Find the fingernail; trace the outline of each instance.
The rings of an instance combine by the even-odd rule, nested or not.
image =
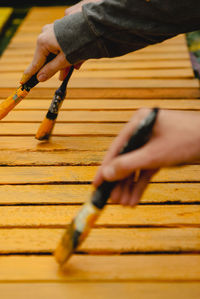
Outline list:
[[[114,168],[111,166],[107,166],[106,168],[105,166],[104,173],[104,177],[107,179],[112,179],[114,177],[115,173]]]
[[[24,84],[28,79],[29,76],[27,74],[23,74],[23,75],[20,81],[20,84]]]
[[[44,81],[47,80],[47,75],[45,74],[40,74],[38,77],[39,82],[40,81]]]

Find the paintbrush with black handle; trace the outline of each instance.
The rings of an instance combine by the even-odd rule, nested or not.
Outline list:
[[[66,91],[67,85],[72,74],[75,66],[71,66],[69,72],[66,77],[63,81],[60,87],[56,90],[55,94],[48,111],[36,134],[35,138],[39,140],[48,140],[50,136],[55,125],[58,114],[66,95]]]
[[[113,189],[118,182],[112,182],[104,181],[92,194],[90,200],[85,203],[75,218],[74,218],[64,234],[61,241],[56,250],[54,254],[57,261],[62,267],[65,264],[71,255],[77,248],[87,236],[90,230],[99,216],[102,210],[106,204],[109,197]],[[126,145],[122,148],[119,154],[120,155],[130,152],[139,148],[146,144],[151,137],[153,128],[157,117],[158,112],[158,108],[154,108],[146,118],[141,122],[133,133]]]

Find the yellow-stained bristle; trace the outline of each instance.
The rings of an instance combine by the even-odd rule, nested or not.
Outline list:
[[[39,128],[35,137],[36,139],[40,140],[44,140],[49,138],[53,129],[55,122],[55,120],[51,120],[45,117],[45,118]]]
[[[55,258],[57,262],[61,265],[63,265],[68,259],[71,255],[72,251],[70,245],[70,250],[69,247],[64,247],[62,243],[60,243],[56,249],[54,253]]]

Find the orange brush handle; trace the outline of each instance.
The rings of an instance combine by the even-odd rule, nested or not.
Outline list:
[[[6,116],[23,98],[28,94],[28,91],[24,90],[21,89],[21,87],[17,89],[17,91],[10,96],[4,101],[0,104],[0,120]]]

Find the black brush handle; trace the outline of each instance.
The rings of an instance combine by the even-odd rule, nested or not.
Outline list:
[[[159,109],[158,108],[154,108],[146,118],[141,122],[136,130],[130,138],[126,145],[122,148],[119,154],[120,155],[130,152],[137,149],[141,147],[147,143],[151,136],[153,127],[155,123]],[[115,181],[113,182],[104,181],[94,192],[92,196],[92,202],[97,208],[102,209],[105,205],[107,201],[110,196],[111,192],[118,182]]]
[[[71,66],[69,72],[66,77],[63,81],[61,85],[56,91],[55,93],[52,101],[48,111],[46,115],[46,119],[47,118],[51,120],[55,120],[57,117],[59,110],[64,99],[66,95],[66,88],[70,78],[73,72],[74,68],[74,66]]]
[[[24,89],[28,91],[38,84],[39,82],[37,78],[37,74],[38,74],[40,70],[32,76],[26,83],[22,84],[22,90],[24,90]],[[52,60],[56,57],[56,55],[52,53],[50,53],[47,58],[43,66],[50,62]]]

